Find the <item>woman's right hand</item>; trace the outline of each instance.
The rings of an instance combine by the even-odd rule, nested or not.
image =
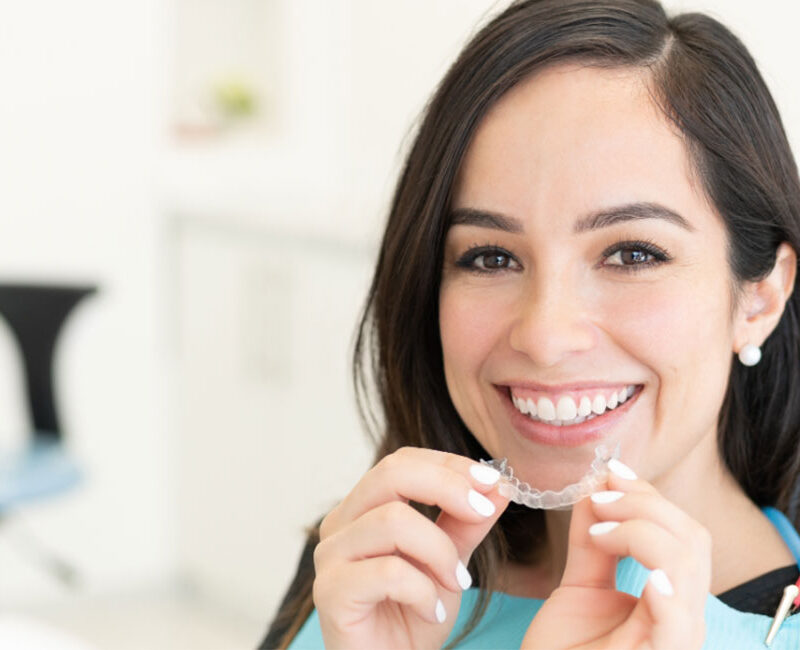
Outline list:
[[[405,447],[385,457],[365,474],[348,496],[323,519],[320,528],[320,541],[314,552],[315,579],[312,591],[326,648],[440,648],[451,632],[460,606],[462,588],[469,587],[466,567],[473,552],[509,503],[495,488],[499,473],[464,456],[427,449]],[[440,507],[441,512],[435,524],[408,504],[408,500]]]

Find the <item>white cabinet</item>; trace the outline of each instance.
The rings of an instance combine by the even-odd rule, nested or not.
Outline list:
[[[180,570],[203,594],[265,621],[273,613],[293,573],[302,544],[304,527],[329,510],[352,486],[369,465],[371,450],[356,414],[350,375],[350,350],[357,317],[366,292],[371,256],[351,245],[210,221],[179,218],[173,231],[176,260],[175,311],[179,350],[177,381],[178,439],[176,449]]]

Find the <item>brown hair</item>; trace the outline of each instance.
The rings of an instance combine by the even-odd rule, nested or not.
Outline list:
[[[696,173],[727,229],[730,267],[737,283],[760,279],[772,269],[778,245],[784,240],[800,252],[800,180],[778,111],[752,58],[738,38],[716,20],[697,12],[668,17],[656,0],[528,0],[513,3],[475,35],[446,74],[428,105],[398,182],[355,344],[354,371],[359,407],[367,424],[379,428],[377,460],[405,445],[437,449],[477,459],[488,455],[457,415],[446,388],[438,326],[438,292],[451,195],[460,164],[478,124],[490,108],[509,89],[542,67],[571,60],[598,67],[640,67],[648,70],[652,99],[682,133]],[[773,505],[785,511],[797,524],[792,492],[800,472],[800,401],[791,397],[800,394],[800,338],[797,290],[789,299],[778,326],[764,344],[761,364],[748,369],[734,363],[719,420],[719,443],[723,459],[750,498],[758,505]],[[544,533],[543,513],[511,505],[473,555],[469,568],[481,590],[479,604],[460,639],[477,626],[495,586],[496,566],[507,559],[531,560]],[[284,604],[278,616],[295,623],[279,642],[285,648],[311,609],[312,568],[294,602]],[[370,410],[369,391],[377,389],[379,415]]]

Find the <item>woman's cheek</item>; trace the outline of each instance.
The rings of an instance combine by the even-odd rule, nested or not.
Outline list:
[[[655,364],[660,359],[679,364],[679,358],[694,357],[698,349],[709,352],[708,346],[719,342],[721,328],[725,323],[719,319],[725,310],[711,301],[697,299],[702,292],[688,292],[685,284],[643,285],[636,287],[627,287],[627,291],[618,291],[603,302],[602,313],[603,329],[607,331],[617,343],[634,356],[642,355],[642,360],[652,359]]]
[[[470,429],[477,432],[480,428],[480,415],[475,409],[483,402],[481,377],[493,358],[493,352],[502,341],[504,322],[508,315],[501,292],[491,292],[488,288],[466,284],[451,284],[440,293],[440,332],[444,359],[445,377],[449,392],[457,411]]]
[[[512,316],[510,311],[513,301],[508,289],[487,283],[482,286],[464,282],[458,283],[453,282],[450,286],[443,288],[440,298],[440,331],[444,353],[446,357],[450,351],[461,356],[479,359],[492,348],[497,338],[504,329],[506,321]]]
[[[617,302],[610,301],[604,317],[609,332],[616,344],[643,366],[649,378],[650,390],[647,402],[652,407],[647,449],[639,450],[649,458],[643,464],[658,475],[658,467],[669,465],[675,457],[688,453],[699,436],[714,426],[726,386],[730,360],[729,343],[724,335],[728,322],[728,305],[722,300],[707,299],[720,293],[709,286],[708,291],[688,292],[683,285],[672,287],[663,286],[639,293]]]

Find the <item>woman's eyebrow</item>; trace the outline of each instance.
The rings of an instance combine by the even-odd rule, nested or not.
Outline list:
[[[681,227],[689,231],[695,230],[685,218],[669,208],[658,203],[650,202],[636,202],[613,207],[601,209],[588,214],[577,221],[572,230],[578,233],[610,226],[622,222],[643,219],[662,219]]]
[[[681,227],[689,231],[695,230],[684,217],[669,208],[658,203],[650,202],[635,202],[622,205],[605,208],[592,212],[580,218],[573,227],[574,232],[579,233],[606,227],[630,220],[647,219],[662,219]],[[450,226],[459,225],[467,225],[500,230],[511,233],[518,234],[525,231],[521,221],[507,215],[487,210],[471,208],[457,208],[450,211]]]
[[[451,211],[449,221],[450,226],[461,225],[467,225],[502,230],[506,232],[518,234],[524,232],[524,228],[521,221],[503,214],[486,210],[470,208],[456,208]]]

